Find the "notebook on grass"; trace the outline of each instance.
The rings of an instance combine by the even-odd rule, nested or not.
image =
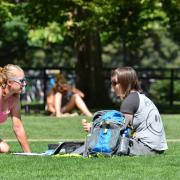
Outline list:
[[[84,144],[84,142],[79,142],[69,141],[67,142],[60,142],[57,144],[49,144],[48,146],[48,150],[44,152],[40,153],[26,153],[22,152],[18,153],[19,152],[15,153],[11,153],[16,155],[33,156],[49,156],[59,154],[66,154],[71,153],[73,152]]]
[[[55,149],[48,149],[47,151],[40,153],[35,153],[31,152],[31,153],[20,152],[18,153],[19,152],[15,153],[11,153],[17,155],[32,156],[49,156],[58,154],[62,148],[62,144],[64,143],[60,143]]]

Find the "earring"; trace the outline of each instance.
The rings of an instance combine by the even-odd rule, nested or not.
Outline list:
[[[0,85],[2,86],[1,87],[4,89],[6,86],[6,84],[4,83]]]
[[[2,84],[1,86],[3,90],[5,89],[6,85],[7,84]],[[6,92],[4,90],[2,93],[2,96],[6,96]]]

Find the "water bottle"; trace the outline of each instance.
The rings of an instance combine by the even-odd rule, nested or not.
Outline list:
[[[129,150],[129,138],[131,133],[131,129],[130,128],[126,128],[123,133],[121,137],[120,144],[119,148],[118,149],[117,153],[121,155],[127,155]]]
[[[125,134],[125,136],[129,138],[131,135],[131,129],[127,127],[124,131],[123,134]]]

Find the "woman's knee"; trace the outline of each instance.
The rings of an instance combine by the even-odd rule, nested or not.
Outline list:
[[[0,144],[0,153],[8,153],[10,150],[10,148],[8,144],[3,141],[1,141]]]
[[[77,99],[82,97],[78,94],[74,94],[73,93],[72,98]]]

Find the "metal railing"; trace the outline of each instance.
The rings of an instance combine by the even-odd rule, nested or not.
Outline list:
[[[22,96],[22,100],[25,104],[29,104],[34,102],[42,104],[45,108],[46,97],[49,89],[53,86],[54,81],[53,83],[55,77],[58,72],[61,72],[66,78],[70,83],[75,85],[76,79],[75,69],[71,68],[67,68],[61,67],[63,68],[25,68],[25,73],[27,78],[29,82],[25,92]],[[144,89],[147,94],[149,93],[149,90],[152,84],[158,80],[168,80],[169,82],[168,93],[169,95],[167,101],[172,107],[174,100],[179,101],[180,101],[180,99],[176,99],[174,94],[175,86],[180,80],[180,68],[137,68],[136,70],[138,74],[138,76],[143,85]],[[114,68],[104,68],[104,79],[106,82],[110,81],[110,76],[111,70]]]

